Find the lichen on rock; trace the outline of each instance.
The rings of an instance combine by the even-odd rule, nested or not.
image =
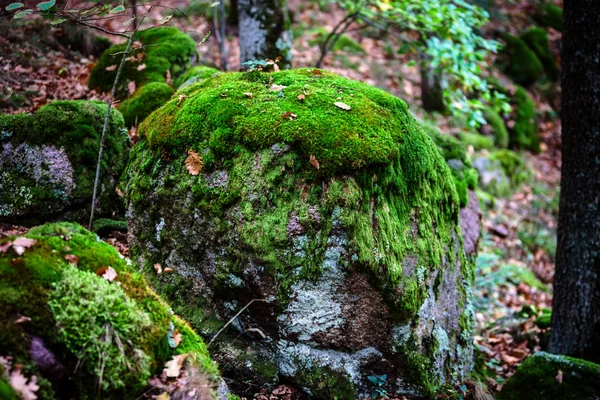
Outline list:
[[[88,214],[92,193],[99,146],[107,105],[97,101],[58,101],[42,107],[34,114],[0,115],[0,221],[17,222],[24,224],[32,224],[56,218],[81,219]],[[117,181],[126,164],[129,151],[129,138],[123,127],[123,119],[120,113],[113,110],[110,115],[102,164],[102,177],[99,188],[98,213],[110,217],[123,210],[121,201],[116,192]]]
[[[136,399],[144,392],[151,375],[160,374],[166,363],[175,355],[188,354],[184,368],[204,376],[207,383],[217,385],[219,380],[217,368],[210,358],[202,339],[152,291],[141,274],[111,246],[103,242],[95,235],[74,223],[50,223],[33,229],[23,237],[10,237],[0,240],[3,250],[0,255],[0,356],[11,357],[14,364],[21,364],[24,376],[36,376],[40,388],[37,393],[39,399],[70,398]],[[169,345],[175,331],[179,336],[176,345]]]
[[[204,336],[211,339],[240,310],[252,302],[216,339],[210,350],[238,391],[248,387],[240,383],[249,379],[258,384],[276,384],[280,376],[294,382],[318,399],[370,396],[374,388],[368,376],[387,374],[387,393],[434,394],[466,377],[471,363],[473,318],[469,295],[474,271],[464,252],[459,224],[460,201],[451,171],[431,139],[410,114],[405,102],[379,89],[320,70],[302,69],[272,73],[224,73],[180,89],[183,100],[173,99],[149,116],[140,127],[141,142],[133,148],[127,172],[127,201],[132,255],[157,290]],[[192,152],[201,157],[201,171],[195,176],[186,169],[186,160]],[[154,264],[174,269],[171,274],[156,274]],[[405,340],[394,334],[400,329],[407,334]]]

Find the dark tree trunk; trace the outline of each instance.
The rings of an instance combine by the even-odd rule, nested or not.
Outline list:
[[[556,265],[550,350],[555,353],[563,354],[600,362],[600,60],[600,27],[599,23],[600,5],[599,0],[564,0],[564,22],[562,60],[562,172]]]
[[[228,25],[233,27],[237,26],[239,22],[238,13],[238,0],[230,0],[229,4],[229,8],[227,18],[227,23]]]
[[[423,108],[429,112],[442,112],[446,111],[446,106],[444,101],[443,78],[442,73],[433,69],[428,65],[426,64],[421,66],[421,95]]]
[[[241,62],[280,58],[278,65],[282,68],[291,68],[291,35],[288,12],[285,0],[238,0],[240,51]]]

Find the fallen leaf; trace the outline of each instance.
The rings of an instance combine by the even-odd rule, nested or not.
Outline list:
[[[563,381],[563,374],[562,370],[558,370],[558,372],[555,378],[558,383],[561,384]]]
[[[106,71],[115,71],[117,67],[116,63],[115,65],[112,65],[105,68]]]
[[[156,263],[153,266],[156,272],[156,273],[160,275],[163,271],[162,266],[160,264]]]
[[[141,41],[137,41],[137,40],[133,42],[132,47],[135,48],[139,48],[143,47],[143,45]]]
[[[118,187],[116,187],[116,192],[119,197],[123,198],[124,196],[124,194],[122,190]]]
[[[177,355],[173,356],[173,359],[165,364],[165,370],[167,377],[173,378],[177,378],[179,375],[184,362],[188,355],[186,354]]]
[[[291,112],[285,112],[282,114],[282,118],[285,119],[293,120],[297,118],[297,115]]]
[[[141,71],[145,69],[146,68],[146,64],[140,64],[136,69],[138,70],[136,71]]]
[[[174,85],[173,84],[171,75],[170,70],[167,70],[166,73],[166,83],[170,86]]]
[[[269,90],[274,91],[281,91],[287,87],[282,85],[272,84],[269,89]]]
[[[12,246],[12,242],[10,241],[7,242],[2,244],[0,244],[0,253],[4,253]]]
[[[22,374],[20,369],[15,369],[11,372],[10,379],[10,384],[15,392],[17,392],[22,400],[36,400],[38,396],[34,393],[40,388],[37,384],[37,376],[33,375],[28,382],[26,377]]]
[[[12,243],[13,250],[19,255],[22,255],[25,251],[28,248],[32,246],[36,243],[36,240],[27,238],[25,237],[17,237]]]
[[[351,109],[352,108],[348,105],[342,102],[334,102],[334,105],[337,106],[337,107],[347,111]]]
[[[244,92],[243,94],[247,97],[251,99],[253,98],[253,93],[249,92]]]
[[[117,277],[117,273],[116,272],[113,268],[109,266],[104,274],[101,275],[102,277],[110,282],[114,281]]]
[[[180,94],[178,97],[178,101],[177,106],[178,106],[183,102],[181,101],[185,100],[186,96],[185,94]]]
[[[182,340],[182,336],[180,332],[176,329],[173,334],[173,341],[176,348],[179,344],[180,344]]]
[[[202,169],[202,159],[200,155],[196,152],[189,150],[188,152],[188,156],[185,161],[186,168],[190,174],[195,176],[199,174]]]
[[[312,75],[319,76],[317,75],[322,75],[322,71],[318,69],[314,69],[312,73],[314,74]]]
[[[13,323],[17,324],[21,324],[24,323],[32,321],[31,320],[31,318],[26,316],[21,316]]]
[[[305,95],[303,94],[299,94],[297,97],[298,100],[302,102],[303,101],[305,100]]]
[[[165,269],[164,267],[164,273],[169,273],[174,271],[174,269],[170,267],[166,267]]]
[[[163,393],[156,397],[156,400],[170,400],[170,397],[168,393],[167,392],[163,392]]]
[[[66,261],[73,265],[77,265],[80,259],[79,257],[73,254],[68,254],[64,256],[64,257]]]
[[[319,168],[320,170],[320,165],[318,161],[314,155],[310,155],[310,164],[318,170]]]
[[[128,88],[129,97],[130,95],[131,97],[134,93],[136,89],[136,85],[135,81],[130,81],[127,86]]]

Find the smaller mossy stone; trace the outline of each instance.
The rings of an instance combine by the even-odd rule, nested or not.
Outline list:
[[[563,28],[563,10],[558,6],[554,4],[548,4],[541,6],[539,12],[538,19],[542,25],[546,27],[550,27],[558,31],[562,32]]]
[[[475,151],[486,150],[490,150],[494,148],[494,140],[487,136],[476,133],[464,131],[460,131],[458,135],[460,142],[467,147],[472,146]]]
[[[101,218],[94,221],[92,230],[99,235],[103,235],[112,231],[116,231],[127,232],[127,222],[124,220],[116,220],[104,218]]]
[[[104,102],[79,100],[54,102],[41,107],[35,114],[0,115],[0,206],[0,220],[25,224],[35,224],[54,218],[81,220],[89,214],[100,142],[108,106]],[[124,127],[122,113],[111,109],[105,139],[105,144],[101,166],[100,194],[97,205],[98,216],[112,216],[122,212],[122,203],[116,192],[116,183],[128,159],[130,140]]]
[[[547,314],[543,313],[537,317],[535,321],[535,324],[541,329],[546,329],[550,327],[551,325],[551,313]]]
[[[544,352],[538,352],[526,360],[504,386],[498,396],[498,400],[520,400],[524,399],[533,400],[559,399],[564,400],[594,400],[600,398],[600,365],[583,360]],[[562,380],[556,378],[562,372]]]
[[[136,91],[131,98],[125,100],[119,105],[118,109],[123,115],[126,127],[137,126],[151,113],[167,102],[175,92],[174,88],[163,82],[152,82],[143,86]]]
[[[119,81],[116,94],[117,98],[122,99],[126,98],[128,94],[128,86],[131,81],[135,82],[137,88],[151,82],[167,83],[167,73],[169,72],[172,79],[176,79],[190,67],[192,58],[196,55],[195,42],[191,37],[174,27],[158,27],[136,32],[134,42],[142,43],[142,47],[135,47],[125,62]],[[88,83],[89,87],[107,92],[112,89],[116,75],[126,44],[120,44],[111,47],[103,53],[91,73]]]
[[[516,83],[527,86],[533,84],[541,78],[543,73],[543,67],[542,63],[538,57],[525,41],[518,37],[506,33],[503,37],[505,44],[502,50],[505,59],[503,67],[505,73],[511,77]]]
[[[550,79],[555,80],[559,77],[560,73],[554,57],[551,51],[547,32],[543,29],[538,27],[532,27],[522,34],[521,37],[529,47],[537,56],[542,63],[545,72]]]
[[[509,135],[504,121],[500,114],[496,111],[490,108],[485,108],[483,112],[484,119],[486,120],[489,127],[490,132],[494,138],[494,142],[496,146],[500,148],[504,148],[508,147],[509,143]]]
[[[166,362],[176,355],[187,354],[193,368],[211,383],[218,383],[218,372],[199,336],[183,321],[174,315],[169,306],[157,296],[147,284],[145,278],[111,246],[99,240],[97,236],[76,224],[68,223],[44,224],[31,230],[24,236],[35,241],[20,255],[11,248],[0,254],[0,354],[13,357],[13,362],[22,365],[24,376],[47,376],[49,362],[55,375],[47,377],[48,390],[38,394],[38,398],[53,399],[52,388],[56,391],[56,398],[102,399],[134,399],[141,395],[151,375],[160,374]],[[33,340],[45,348],[42,359],[31,350]],[[174,346],[160,346],[164,342],[169,342],[175,333],[181,335],[179,344]],[[31,318],[25,324],[15,323],[22,315]],[[15,236],[2,239],[2,244],[15,241]]]
[[[186,72],[176,79],[174,81],[174,87],[181,89],[181,88],[211,77],[221,72],[218,69],[207,66],[194,66],[186,71]]]
[[[499,161],[508,177],[510,177],[511,181],[514,185],[518,185],[527,181],[531,175],[531,171],[528,169],[524,159],[519,153],[506,149],[500,149],[489,154],[488,157],[490,160]]]
[[[527,149],[537,153],[540,151],[540,139],[537,121],[536,104],[525,88],[518,86],[511,100],[513,111],[515,114],[515,122],[513,127],[509,131],[510,140],[509,140],[511,148]]]

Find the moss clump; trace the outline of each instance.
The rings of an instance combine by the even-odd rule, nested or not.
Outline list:
[[[77,224],[59,223],[44,225],[33,229],[25,236],[36,241],[21,256],[11,250],[0,254],[0,296],[2,303],[0,310],[0,355],[13,357],[15,363],[20,363],[26,376],[36,375],[42,379],[48,372],[36,364],[36,358],[29,353],[32,337],[39,337],[68,374],[59,380],[48,376],[48,390],[38,396],[45,399],[54,399],[49,383],[59,397],[89,399],[97,397],[99,389],[101,398],[110,399],[135,399],[142,393],[150,375],[162,371],[165,359],[173,355],[189,353],[194,366],[211,380],[216,379],[218,373],[207,352],[202,340],[184,323],[173,315],[169,307],[148,287],[144,278],[118,254],[116,250]],[[174,326],[182,336],[182,343],[158,354],[159,344],[173,334]],[[111,281],[100,277],[110,267],[116,272],[116,278]],[[30,318],[26,323],[14,323],[21,315]],[[11,236],[2,242],[16,240]]]
[[[532,27],[522,34],[521,37],[529,47],[537,56],[542,63],[545,72],[550,79],[555,80],[559,78],[560,72],[550,49],[549,41],[547,32],[543,29],[538,27]]]
[[[360,54],[364,54],[365,52],[364,48],[355,40],[346,34],[342,34],[337,40],[332,47],[330,51],[335,52],[346,52]],[[308,41],[309,45],[313,46],[317,45],[321,47],[330,33],[330,31],[324,28],[317,28],[309,32],[309,35],[314,35],[314,39]]]
[[[531,172],[527,167],[525,161],[521,155],[513,151],[505,149],[500,149],[489,154],[488,159],[499,162],[507,176],[510,178],[512,184],[516,186],[529,180],[531,176]]]
[[[297,372],[296,381],[302,387],[306,387],[310,388],[311,394],[315,399],[330,399],[334,400],[353,399],[357,398],[357,394],[353,384],[349,381],[347,377],[335,371],[330,368],[313,366],[314,367],[303,370]]]
[[[136,91],[131,98],[127,99],[120,104],[118,109],[123,115],[126,126],[130,127],[139,125],[150,113],[157,109],[167,102],[176,91],[166,83],[158,82],[152,82],[143,86]]]
[[[500,114],[496,111],[490,108],[486,108],[483,112],[484,117],[488,124],[492,134],[494,138],[494,142],[497,147],[504,148],[508,147],[509,143],[509,135],[504,121]]]
[[[498,400],[520,400],[524,399],[537,400],[557,399],[566,400],[590,400],[597,399],[600,395],[600,365],[578,359],[565,356],[555,355],[543,352],[538,352],[526,360],[504,386],[498,396]],[[562,383],[556,379],[558,372],[562,370]]]
[[[540,152],[540,140],[537,121],[536,105],[531,97],[523,87],[518,86],[511,101],[515,115],[515,124],[510,130],[510,146],[514,148],[527,149],[536,152]]]
[[[505,73],[511,77],[516,83],[527,86],[532,84],[539,80],[543,73],[543,67],[542,63],[538,57],[529,47],[525,41],[518,37],[506,33],[503,38],[506,43],[502,51],[505,57],[505,62],[503,68]]]
[[[483,150],[490,150],[494,148],[494,140],[488,136],[470,132],[462,131],[457,135],[460,142],[467,147],[469,146],[473,146],[474,150],[478,151]]]
[[[211,67],[205,66],[194,66],[188,70],[174,81],[174,86],[179,89],[183,87],[211,77],[219,73],[219,70]]]
[[[186,71],[190,66],[192,57],[196,54],[195,43],[191,37],[174,27],[159,27],[137,32],[133,40],[140,42],[143,47],[134,48],[125,64],[118,84],[116,96],[120,99],[126,98],[128,93],[128,84],[133,80],[138,88],[150,82],[157,82],[166,83],[167,71],[174,80]],[[127,45],[121,44],[112,47],[105,51],[96,64],[90,75],[88,85],[92,88],[106,92],[111,90],[116,76],[116,71]]]
[[[57,101],[42,107],[34,114],[0,115],[0,144],[5,152],[0,153],[0,220],[31,224],[58,217],[79,219],[88,214],[87,209],[91,200],[100,140],[107,108],[107,104],[97,101]],[[118,111],[112,110],[110,116],[102,162],[102,179],[100,183],[101,192],[98,201],[98,211],[100,215],[110,216],[122,211],[122,203],[115,190],[116,182],[125,166],[129,151],[129,137],[123,127],[123,117]]]
[[[536,318],[535,323],[540,329],[546,329],[551,327],[551,319],[552,315],[551,312],[544,313],[544,312]]]
[[[128,227],[126,220],[117,220],[102,218],[94,220],[92,230],[99,235],[105,234],[111,231],[121,231],[126,232]]]
[[[563,10],[558,6],[554,4],[546,4],[541,7],[539,11],[538,18],[541,24],[546,27],[550,27],[558,31],[562,32],[563,28]]]

